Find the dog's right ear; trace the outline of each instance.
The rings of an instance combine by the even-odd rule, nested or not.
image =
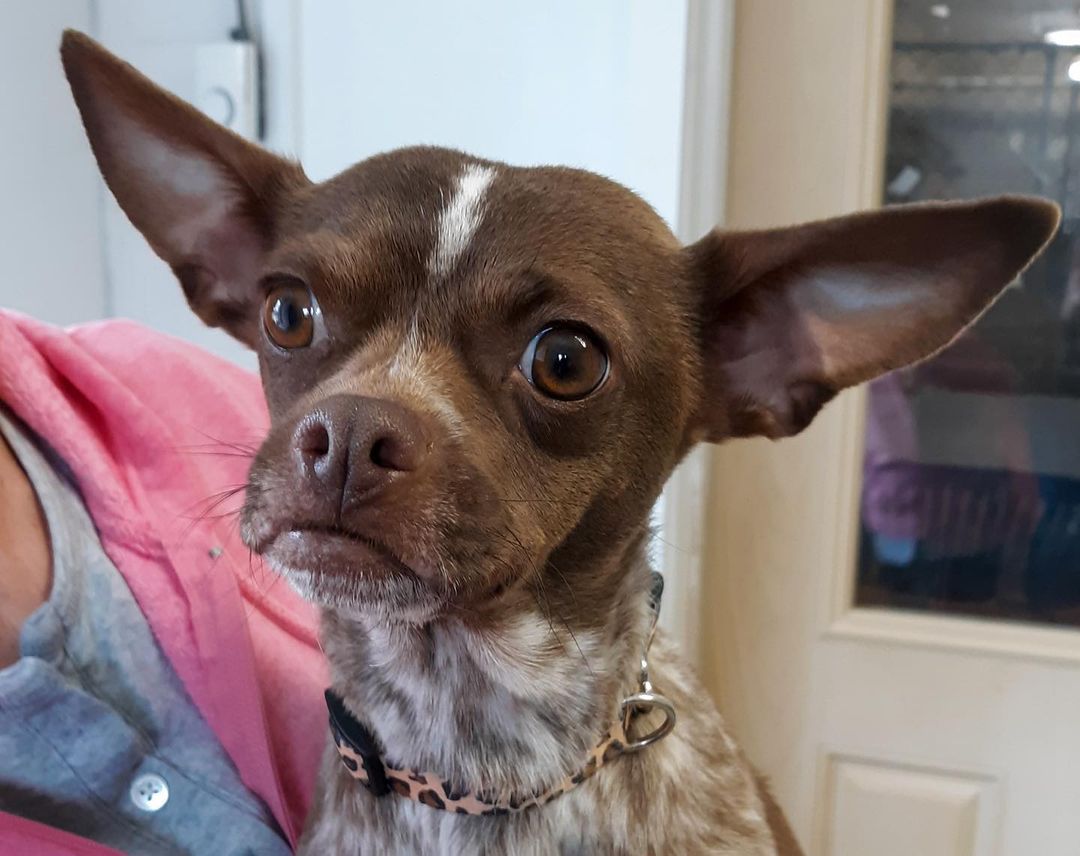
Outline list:
[[[929,357],[947,345],[993,302],[1055,234],[1061,217],[1056,204],[1038,198],[1006,197],[979,201],[900,206],[788,228],[751,232],[712,232],[685,251],[698,289],[700,344],[704,371],[703,396],[688,439],[719,441],[732,436],[763,435],[776,438],[800,432],[839,390]]]
[[[272,238],[284,194],[309,182],[298,165],[253,145],[158,86],[85,35],[69,30],[64,33],[61,49],[63,65],[99,167],[121,207],[157,253],[174,270],[194,311],[210,326],[219,326],[251,347],[258,333],[260,306],[257,281],[261,260]]]

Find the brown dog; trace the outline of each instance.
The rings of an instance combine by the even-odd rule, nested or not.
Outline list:
[[[645,202],[592,173],[560,168],[516,168],[434,148],[407,149],[372,158],[319,185],[296,165],[250,145],[160,89],[83,36],[65,36],[63,61],[100,167],[124,210],[178,277],[193,309],[208,324],[223,327],[258,353],[273,425],[252,466],[241,526],[246,542],[324,611],[324,645],[332,668],[334,732],[302,850],[307,853],[798,853],[783,818],[730,738],[706,694],[661,635],[651,644],[650,574],[645,559],[648,514],[670,471],[695,443],[758,434],[778,438],[801,431],[836,391],[933,354],[974,320],[1054,233],[1059,213],[1049,202],[1017,198],[893,209],[776,231],[710,234],[685,249]]]

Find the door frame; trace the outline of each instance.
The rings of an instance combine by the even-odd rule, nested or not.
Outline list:
[[[679,239],[688,244],[725,222],[728,175],[728,148],[734,41],[735,0],[687,0],[687,40],[684,94],[678,219],[674,227]],[[662,495],[657,514],[659,526],[658,564],[665,577],[665,603],[661,623],[693,665],[698,666],[702,653],[702,582],[707,566],[703,550],[705,507],[711,469],[711,448],[704,443],[692,451],[671,476]]]
[[[706,484],[699,610],[709,610],[709,621],[699,621],[701,666],[705,683],[749,757],[774,783],[778,799],[810,852],[821,852],[816,793],[820,787],[818,748],[814,742],[824,706],[814,682],[818,643],[847,611],[853,581],[866,402],[865,390],[855,389],[839,395],[801,436],[776,444],[764,439],[735,440],[711,450]],[[737,0],[735,9],[726,213],[728,227],[749,229],[785,225],[874,207],[879,204],[887,114],[893,0]],[[781,570],[799,568],[795,588]],[[766,737],[758,725],[764,716],[771,723]]]

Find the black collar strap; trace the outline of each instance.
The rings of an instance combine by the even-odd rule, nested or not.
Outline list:
[[[348,773],[378,797],[392,792],[438,809],[469,815],[494,815],[518,812],[544,804],[579,785],[606,764],[624,754],[639,751],[670,733],[675,723],[675,710],[670,701],[654,691],[649,681],[647,656],[658,614],[663,584],[663,578],[654,571],[650,595],[653,617],[642,658],[639,692],[624,698],[621,707],[621,715],[589,754],[579,770],[551,788],[523,796],[492,796],[458,790],[436,775],[407,768],[395,768],[384,763],[373,735],[370,730],[349,713],[340,697],[328,688],[325,693],[331,732],[339,755]],[[633,739],[627,737],[629,726],[634,717],[657,708],[665,714],[664,722],[649,734]]]
[[[375,796],[382,796],[389,792],[385,768],[380,757],[375,739],[369,729],[351,715],[346,709],[342,699],[328,688],[324,693],[329,715],[329,725],[339,752],[343,744],[352,750],[352,757],[342,754],[342,762],[352,775],[359,778],[356,773],[363,772],[363,782]]]

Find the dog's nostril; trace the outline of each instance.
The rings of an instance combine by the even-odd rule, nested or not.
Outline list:
[[[388,469],[395,469],[391,464],[388,452],[388,440],[384,438],[380,438],[375,441],[371,447],[370,454],[370,459],[376,466]]]
[[[384,470],[405,472],[415,470],[419,465],[419,457],[417,453],[415,444],[408,439],[391,434],[375,438],[371,444],[369,454],[371,462],[377,467]]]
[[[399,444],[390,437],[380,437],[373,442],[370,449],[370,461],[378,467],[387,470],[404,470],[409,468]]]
[[[355,396],[342,395],[329,398],[297,423],[291,442],[291,454],[304,488],[312,490],[331,503],[335,496],[364,497],[364,501],[372,500],[381,489],[396,481],[400,475],[421,469],[431,450],[432,445],[420,419],[402,406],[389,402]]]
[[[329,454],[331,446],[331,440],[328,428],[321,422],[311,422],[305,429],[300,439],[299,448],[302,455],[309,461],[315,461],[325,457]]]

